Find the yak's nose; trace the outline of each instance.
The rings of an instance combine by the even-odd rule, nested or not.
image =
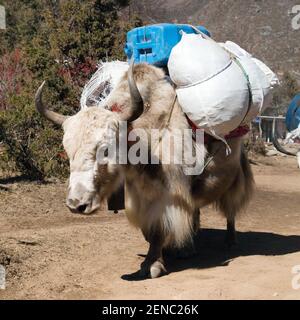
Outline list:
[[[84,213],[88,206],[88,204],[84,203],[80,203],[80,201],[78,200],[67,199],[67,200],[66,204],[68,208],[69,208],[71,212],[76,213]]]
[[[76,209],[76,211],[78,211],[80,213],[84,213],[88,205],[86,204],[81,204],[83,205],[79,205]]]

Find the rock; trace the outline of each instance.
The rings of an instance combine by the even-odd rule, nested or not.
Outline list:
[[[279,152],[275,150],[269,150],[268,152],[267,150],[266,156],[270,157],[275,156],[279,154]]]

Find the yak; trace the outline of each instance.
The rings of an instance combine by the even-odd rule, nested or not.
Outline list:
[[[74,116],[65,116],[50,110],[43,102],[42,95],[44,83],[38,88],[35,99],[36,109],[46,118],[64,129],[63,145],[70,161],[70,174],[66,204],[73,213],[89,214],[98,209],[102,200],[110,196],[124,181],[125,185],[125,211],[130,223],[141,230],[145,239],[149,244],[149,250],[138,272],[141,277],[157,278],[167,272],[164,261],[164,251],[176,248],[187,250],[199,228],[199,210],[207,205],[214,203],[227,220],[226,242],[230,245],[235,243],[235,218],[247,205],[253,192],[254,184],[252,172],[244,149],[242,136],[226,140],[232,152],[226,155],[226,146],[222,141],[210,139],[204,143],[205,157],[205,165],[202,173],[197,175],[186,175],[184,168],[185,164],[165,163],[161,161],[161,154],[157,152],[158,163],[153,164],[131,163],[122,164],[111,162],[109,156],[101,164],[97,160],[97,152],[103,150],[104,157],[111,142],[111,133],[120,131],[120,123],[126,121],[128,125],[127,135],[134,129],[142,129],[147,132],[167,126],[168,132],[190,129],[190,125],[176,98],[176,89],[164,71],[160,68],[145,63],[137,64],[131,63],[130,67],[113,90],[103,108],[94,106],[82,109]],[[149,147],[149,155],[153,151]]]

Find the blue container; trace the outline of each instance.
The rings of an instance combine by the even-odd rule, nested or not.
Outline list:
[[[300,92],[299,94],[295,96],[288,108],[288,110],[286,116],[286,126],[288,131],[292,131],[298,128],[300,124]]]
[[[130,61],[133,55],[135,63],[146,62],[161,67],[167,66],[168,60],[172,49],[181,39],[181,30],[190,34],[196,31],[188,25],[178,24],[170,24],[165,23],[161,24],[150,25],[133,29],[127,33],[127,42],[124,51]],[[198,26],[197,28],[208,36],[211,36],[208,30],[202,26]]]

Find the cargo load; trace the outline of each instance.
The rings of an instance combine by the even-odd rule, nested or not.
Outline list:
[[[272,103],[272,90],[279,82],[277,76],[266,65],[233,42],[217,43],[208,36],[209,32],[203,33],[200,27],[185,25],[162,24],[134,29],[128,33],[126,48],[129,58],[134,59],[136,63],[145,61],[155,65],[167,65],[167,71],[175,85],[179,103],[193,127],[203,129],[209,134],[224,141],[232,131],[247,124]],[[128,62],[114,61],[101,64],[98,70],[84,88],[81,99],[81,108],[93,105],[104,106],[109,95],[129,66]],[[152,55],[139,49],[151,48]],[[142,28],[144,28],[144,41],[140,39]]]
[[[149,25],[132,29],[132,30],[127,33],[127,41],[124,50],[129,60],[134,59],[135,63],[140,63],[145,62],[160,67],[166,67],[172,49],[181,39],[183,30],[186,34],[191,34],[197,32],[196,30],[203,32],[205,35],[210,36],[209,30],[202,26],[195,27],[184,24],[178,24],[160,23],[162,24]]]
[[[262,62],[254,58],[247,52],[236,44],[230,41],[220,44],[203,34],[189,34],[183,33],[181,41],[172,49],[168,63],[168,68],[171,79],[177,87],[178,100],[183,110],[191,121],[199,128],[203,129],[208,133],[224,141],[224,136],[241,125],[248,123],[267,108],[272,103],[272,90],[279,82],[277,76]]]
[[[109,95],[116,86],[121,78],[129,68],[129,64],[127,62],[117,61],[105,62],[101,62],[97,70],[85,86],[81,95],[80,104],[82,108],[93,106],[104,106],[106,102]]]
[[[162,24],[149,25],[132,29],[127,34],[127,41],[125,45],[124,50],[129,60],[134,59],[135,64],[145,62],[160,67],[166,67],[172,48],[180,41],[182,36],[181,31],[188,33],[202,32],[210,37],[209,31],[203,26],[194,27],[186,24],[180,24],[160,23]],[[104,106],[108,96],[115,87],[123,74],[128,70],[129,66],[128,62],[117,61],[100,62],[98,69],[85,86],[82,93],[80,103],[82,108],[93,106]]]

